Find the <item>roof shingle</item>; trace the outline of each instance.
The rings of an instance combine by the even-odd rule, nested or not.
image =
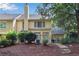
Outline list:
[[[16,18],[17,16],[22,15],[17,19],[20,20],[24,19],[24,14],[0,14],[0,20],[11,20],[12,18],[12,20]],[[37,14],[32,14],[30,15],[29,16],[29,21],[30,19],[33,20],[37,20],[42,18],[42,16]]]
[[[17,14],[0,14],[0,20],[10,20],[11,19],[12,20],[19,15]]]

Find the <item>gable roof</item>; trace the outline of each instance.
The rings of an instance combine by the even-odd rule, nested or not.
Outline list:
[[[0,14],[0,20],[7,20],[12,19],[12,20],[19,15],[17,14]]]
[[[41,15],[34,14],[30,14],[32,15],[29,15],[29,20],[32,19],[41,19],[42,18]],[[21,14],[21,17],[17,18],[20,19],[24,19],[24,14]]]
[[[16,20],[20,20],[24,19],[24,14],[0,14],[0,20],[12,20],[16,18],[17,16],[22,15]],[[29,16],[29,20],[37,20],[42,18],[42,16],[37,14],[32,14],[30,15]]]

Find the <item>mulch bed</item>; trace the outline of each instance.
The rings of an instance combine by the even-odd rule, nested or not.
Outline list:
[[[59,55],[60,53],[59,48],[56,46],[55,45],[51,46],[47,46],[39,45],[37,48],[35,44],[25,44],[27,45],[23,44],[18,44],[20,45],[9,46],[11,47],[0,48],[0,56],[48,56]]]
[[[68,46],[71,51],[71,53],[66,54],[62,54],[61,51],[62,50],[55,45],[50,46],[46,46],[40,45],[38,47],[34,44],[20,44],[16,45],[3,48],[0,48],[0,56],[79,56],[79,44],[69,44],[65,45]]]

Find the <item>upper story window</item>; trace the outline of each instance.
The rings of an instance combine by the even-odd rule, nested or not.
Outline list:
[[[35,22],[34,25],[35,28],[44,28],[45,26],[45,22],[37,21],[39,22]]]
[[[6,27],[6,23],[0,23],[0,29],[5,29]]]

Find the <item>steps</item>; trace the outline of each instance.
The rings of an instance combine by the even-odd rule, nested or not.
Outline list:
[[[57,43],[55,44],[60,48],[62,52],[60,53],[64,54],[72,52],[71,51],[67,46]]]

